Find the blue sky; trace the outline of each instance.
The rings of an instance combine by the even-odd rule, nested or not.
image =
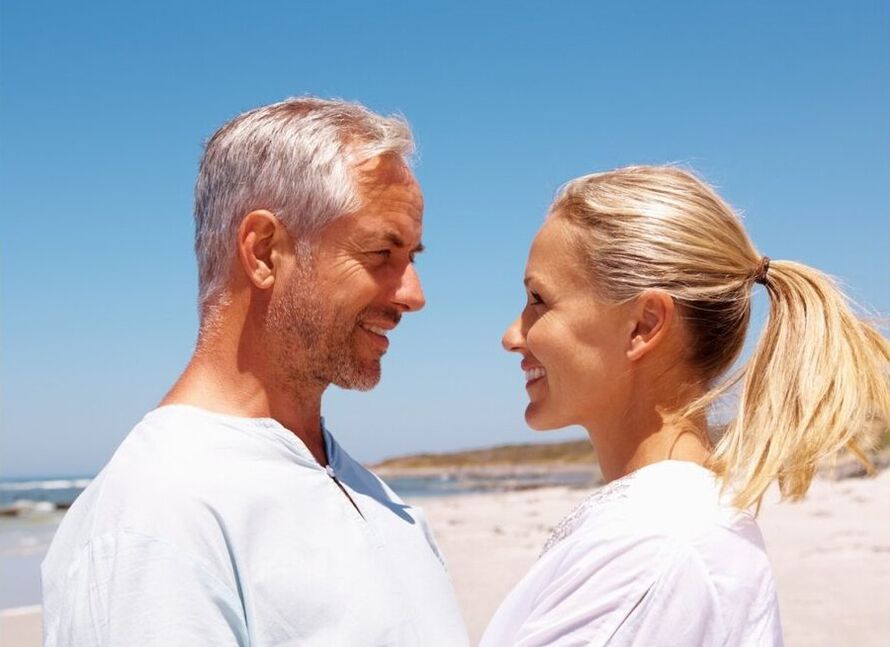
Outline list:
[[[418,263],[429,303],[423,312],[405,319],[385,360],[383,384],[371,393],[329,392],[324,408],[329,425],[357,459],[371,461],[395,454],[573,437],[578,431],[541,436],[523,424],[525,395],[517,358],[500,350],[500,334],[524,303],[521,281],[527,248],[556,189],[573,176],[632,163],[681,162],[693,166],[742,212],[757,247],[772,258],[801,260],[837,276],[858,301],[885,315],[890,314],[890,191],[890,6],[887,2],[679,3],[605,2],[401,3],[189,2],[118,3],[2,2],[0,13],[0,474],[11,476],[95,473],[137,420],[160,399],[189,358],[197,325],[190,197],[202,143],[226,119],[258,105],[305,93],[358,100],[380,112],[401,111],[412,123],[420,150],[416,170],[426,197],[425,243],[429,249]]]

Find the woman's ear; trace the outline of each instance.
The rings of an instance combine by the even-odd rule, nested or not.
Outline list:
[[[631,337],[627,352],[628,360],[637,361],[659,345],[665,338],[673,320],[675,305],[673,298],[665,291],[658,289],[650,289],[642,292],[635,301],[631,312],[633,316]]]

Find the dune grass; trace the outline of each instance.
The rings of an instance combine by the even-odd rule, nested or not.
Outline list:
[[[565,442],[549,443],[510,444],[481,449],[442,453],[424,453],[387,459],[372,467],[377,468],[396,469],[409,468],[448,468],[502,465],[535,465],[546,464],[577,465],[590,464],[595,461],[594,451],[588,440],[578,440]]]

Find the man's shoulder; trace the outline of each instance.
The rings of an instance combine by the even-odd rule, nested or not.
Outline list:
[[[151,411],[131,429],[106,465],[75,501],[66,514],[57,532],[57,544],[67,544],[69,550],[76,550],[96,537],[123,530],[150,535],[161,534],[184,518],[197,522],[209,513],[205,493],[213,490],[213,481],[218,478],[190,435],[181,433],[175,421],[168,416],[157,416]]]
[[[104,468],[83,494],[91,496],[91,504],[100,509],[118,503],[122,508],[119,512],[140,512],[146,508],[153,508],[154,504],[167,505],[188,501],[193,492],[192,484],[209,470],[205,453],[201,450],[202,442],[199,437],[208,433],[196,425],[188,429],[181,420],[167,414],[159,415],[159,410],[151,411],[131,429]]]

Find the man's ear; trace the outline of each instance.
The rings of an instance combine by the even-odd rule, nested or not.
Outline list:
[[[266,210],[256,210],[249,213],[242,219],[238,230],[237,245],[238,257],[247,280],[256,288],[265,290],[273,287],[281,258],[279,251],[282,242],[288,235],[281,223],[274,214]]]
[[[675,305],[673,298],[663,290],[651,289],[642,292],[634,302],[632,312],[633,319],[631,337],[627,352],[628,359],[632,361],[639,360],[659,345],[666,337],[673,320]]]

